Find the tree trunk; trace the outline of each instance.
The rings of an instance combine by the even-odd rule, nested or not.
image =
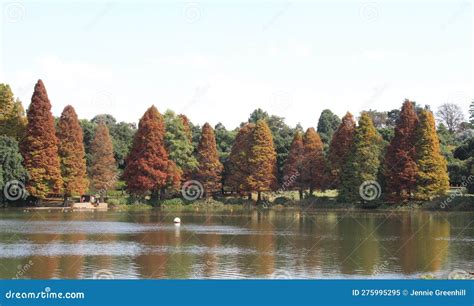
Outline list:
[[[302,200],[303,198],[303,190],[301,187],[299,190],[299,199]]]
[[[257,203],[261,202],[261,191],[258,191],[257,194],[258,194],[257,199]]]
[[[252,193],[250,193],[252,192],[248,193],[248,200],[252,200]]]

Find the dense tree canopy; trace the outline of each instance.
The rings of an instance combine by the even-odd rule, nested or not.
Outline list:
[[[247,178],[250,174],[249,159],[251,140],[255,124],[249,123],[240,128],[237,135],[229,156],[228,165],[228,174],[226,178],[225,185],[238,192],[244,192],[251,191],[247,181]]]
[[[289,154],[285,163],[283,170],[283,180],[285,189],[291,189],[297,188],[301,199],[303,196],[304,183],[303,183],[301,174],[302,174],[304,170],[303,168],[305,164],[304,161],[304,152],[303,137],[301,132],[297,131],[292,142]]]
[[[24,135],[27,122],[23,106],[19,100],[14,98],[13,92],[8,84],[0,84],[0,135],[4,135],[12,137],[18,140],[22,139]]]
[[[34,91],[27,114],[28,122],[25,136],[21,144],[21,149],[24,160],[24,165],[28,172],[29,176],[27,187],[29,193],[43,200],[49,193],[60,193],[63,185],[61,176],[60,163],[58,155],[58,140],[56,136],[55,123],[51,111],[51,105],[46,90],[42,81],[39,79],[35,86]]]
[[[76,113],[73,107],[69,105],[64,108],[64,109],[58,122],[57,131],[57,136],[59,140],[58,152],[61,166],[61,173],[63,180],[63,187],[66,195],[78,194],[82,194],[87,191],[89,183],[87,178],[85,152],[84,147],[82,130]]]

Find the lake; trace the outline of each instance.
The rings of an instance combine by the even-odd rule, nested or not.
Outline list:
[[[445,277],[454,270],[474,271],[474,212],[454,213],[415,211],[339,211],[329,210],[300,211],[296,209],[283,210],[208,212],[164,212],[157,210],[137,212],[79,212],[2,210],[0,217],[0,278],[79,278],[222,278],[226,279],[259,278],[416,278],[429,274],[438,277]],[[180,227],[173,224],[174,216],[182,219]]]

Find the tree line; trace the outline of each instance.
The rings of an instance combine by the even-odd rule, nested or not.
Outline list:
[[[259,201],[263,192],[279,190],[297,190],[301,198],[329,189],[338,189],[338,201],[345,202],[361,201],[361,187],[368,181],[380,185],[385,200],[394,202],[414,200],[428,200],[446,193],[450,184],[459,186],[466,177],[474,174],[474,139],[473,135],[474,103],[470,105],[470,122],[464,122],[461,108],[453,104],[442,105],[436,114],[440,122],[437,126],[431,109],[406,100],[400,110],[385,112],[370,110],[362,112],[357,122],[349,112],[341,119],[327,109],[322,112],[315,130],[311,127],[305,130],[298,124],[294,129],[286,125],[282,117],[270,115],[258,108],[236,130],[228,130],[220,123],[213,127],[207,123],[201,127],[192,123],[186,116],[169,111],[162,114],[152,105],[140,119],[138,125],[117,121],[110,115],[99,115],[90,120],[79,120],[73,106],[67,105],[58,119],[51,114],[51,105],[43,82],[38,80],[26,115],[19,100],[15,99],[9,85],[0,84],[0,147],[1,159],[0,186],[3,190],[9,181],[17,181],[25,185],[29,195],[38,199],[47,198],[49,194],[79,195],[88,191],[104,193],[118,186],[134,197],[157,200],[178,195],[184,181],[197,180],[202,186],[204,197],[230,192],[244,196],[256,192]]]

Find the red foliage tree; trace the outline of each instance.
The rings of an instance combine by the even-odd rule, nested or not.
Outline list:
[[[250,174],[249,164],[248,163],[251,139],[253,131],[255,127],[254,123],[249,123],[240,128],[230,152],[228,164],[228,170],[229,174],[226,179],[225,185],[240,193],[251,191],[247,183],[247,178]]]
[[[151,106],[144,114],[139,123],[138,129],[135,135],[132,148],[127,158],[127,165],[124,171],[123,176],[127,186],[127,190],[132,194],[140,196],[144,196],[150,191],[154,200],[159,196],[163,197],[165,188],[172,182],[177,182],[176,178],[179,177],[179,171],[174,163],[168,159],[168,154],[165,147],[164,140],[165,127],[164,126],[164,119],[155,106]]]
[[[202,129],[201,137],[197,152],[197,158],[199,165],[195,174],[196,179],[203,185],[205,194],[208,195],[213,192],[220,190],[222,188],[221,175],[223,170],[223,166],[219,160],[214,132],[211,126],[207,123],[205,123]]]
[[[395,134],[390,144],[387,149],[384,161],[384,167],[383,171],[385,184],[385,192],[388,199],[395,200],[405,200],[410,199],[416,187],[417,174],[416,153],[415,145],[416,139],[416,133],[418,122],[417,115],[413,103],[406,99],[401,110],[400,115],[395,128]]]
[[[89,184],[87,178],[85,152],[84,147],[82,130],[76,113],[73,107],[69,105],[64,108],[64,109],[58,122],[57,131],[57,136],[59,140],[59,144],[58,153],[60,158],[61,168],[61,172],[64,183],[64,191],[66,195],[78,194],[82,194],[86,192]]]
[[[24,164],[29,174],[27,189],[30,194],[40,199],[44,199],[48,194],[61,192],[63,182],[61,177],[60,162],[58,156],[58,141],[56,134],[54,119],[51,112],[51,105],[46,90],[42,81],[38,80],[36,84],[27,115],[28,121],[25,138],[22,140],[21,149],[24,160]]]
[[[341,175],[342,169],[347,160],[351,149],[356,128],[356,124],[353,117],[351,113],[347,112],[343,118],[341,123],[333,135],[329,148],[328,161],[329,162],[330,174],[328,178],[327,188],[339,188],[341,180]]]

